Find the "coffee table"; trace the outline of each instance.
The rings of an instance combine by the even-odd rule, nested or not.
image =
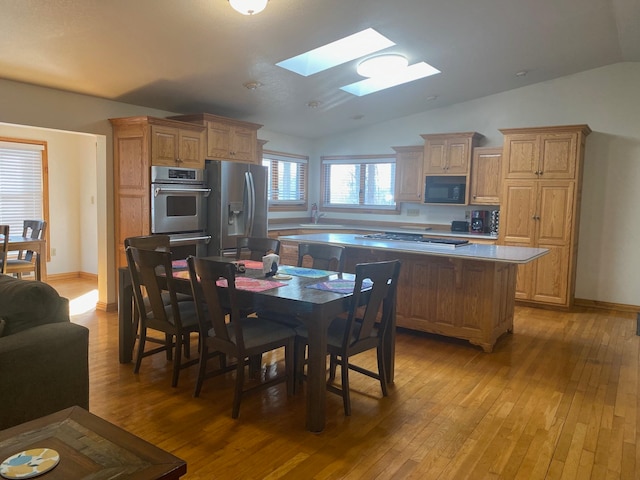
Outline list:
[[[95,480],[122,478],[141,480],[151,480],[155,479],[176,480],[187,472],[186,462],[171,454],[79,407],[76,406],[0,431],[0,462],[19,452],[34,448],[49,448],[57,451],[60,456],[59,464],[52,470],[35,478],[45,480],[71,480],[88,478]]]

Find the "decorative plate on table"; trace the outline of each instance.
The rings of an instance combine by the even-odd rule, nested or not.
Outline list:
[[[59,463],[60,457],[57,451],[47,448],[37,448],[20,452],[4,460],[0,465],[0,476],[7,479],[27,479],[35,477],[51,470]]]

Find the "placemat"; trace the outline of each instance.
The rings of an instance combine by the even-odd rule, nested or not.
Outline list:
[[[175,269],[181,270],[182,269],[187,269],[187,263],[186,259],[181,259],[183,260],[173,260],[172,263],[172,268]]]
[[[262,270],[264,264],[260,261],[250,260],[239,260],[238,263],[242,263],[244,264],[246,269],[249,269]]]
[[[324,282],[320,282],[315,284],[309,285],[305,288],[310,288],[344,294],[351,293],[353,292],[355,284],[354,280],[335,279]],[[362,291],[372,288],[373,283],[370,279],[364,279],[362,286]]]
[[[290,275],[301,276],[311,278],[321,278],[329,275],[334,272],[322,270],[312,269],[303,267],[289,266],[281,266],[277,269],[279,274],[286,274]]]
[[[239,276],[235,280],[237,289],[255,292],[259,292],[287,285],[285,283],[274,281]],[[227,287],[227,283],[226,279],[220,279],[215,283],[219,286],[225,288]]]

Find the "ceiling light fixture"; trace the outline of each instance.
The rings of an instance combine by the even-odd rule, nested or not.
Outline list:
[[[357,73],[363,77],[374,78],[391,75],[395,75],[398,71],[406,69],[409,63],[407,58],[398,54],[385,54],[371,57],[358,64],[357,69]]]
[[[527,75],[528,71],[526,70],[522,70],[515,73],[517,74],[514,74],[518,77],[523,77]]]
[[[309,101],[306,105],[310,108],[317,108],[321,106],[323,102],[315,100],[313,101]]]
[[[235,10],[244,15],[253,15],[259,13],[265,9],[268,2],[268,0],[228,0],[231,7]]]

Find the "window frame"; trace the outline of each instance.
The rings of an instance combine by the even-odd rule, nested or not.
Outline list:
[[[344,164],[363,165],[375,163],[390,163],[396,165],[396,156],[394,153],[388,154],[354,155],[338,156],[320,156],[321,165],[320,206],[322,211],[328,211],[348,213],[363,213],[389,215],[398,215],[402,212],[400,203],[395,201],[395,180],[393,183],[394,205],[387,206],[383,205],[378,206],[372,205],[348,205],[344,206],[327,204],[326,166],[333,164]],[[364,174],[364,168],[361,168],[361,178]],[[359,197],[362,198],[362,189]],[[394,170],[394,177],[396,172]]]
[[[266,161],[294,163],[303,166],[303,179],[297,179],[299,188],[301,189],[303,198],[299,200],[284,200],[272,199],[270,194],[268,194],[268,211],[306,211],[308,208],[308,189],[309,167],[309,157],[307,156],[288,153],[270,150],[262,150],[261,166]],[[271,175],[268,174],[268,192],[272,192],[272,180],[274,180],[274,171],[277,176],[277,170],[270,169]]]
[[[49,209],[48,164],[48,143],[42,140],[26,139],[21,138],[3,137],[0,136],[0,149],[25,150],[39,150],[41,155],[41,183],[42,219],[47,222],[48,227],[45,232],[46,246],[46,261],[50,261],[50,228]],[[23,229],[22,220],[19,224],[15,222],[10,222],[10,236],[21,236]],[[21,220],[31,219],[26,217]],[[0,223],[5,223],[1,218]]]

